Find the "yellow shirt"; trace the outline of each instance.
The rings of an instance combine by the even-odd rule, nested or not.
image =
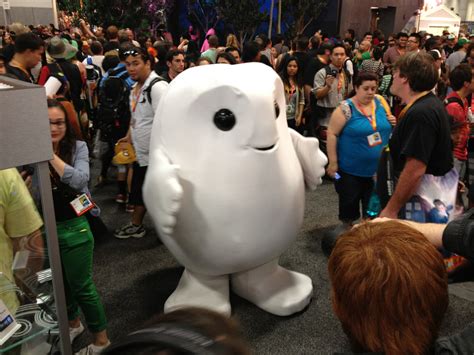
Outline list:
[[[16,169],[10,169],[0,170],[0,272],[4,274],[0,279],[0,290],[5,284],[5,277],[13,283],[14,281],[12,270],[13,254],[12,238],[16,238],[28,235],[39,229],[43,223],[41,218],[37,211],[32,198],[20,175]],[[15,292],[0,293],[0,297],[4,302],[12,314],[14,315],[19,305]]]

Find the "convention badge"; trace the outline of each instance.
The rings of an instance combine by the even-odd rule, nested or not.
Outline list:
[[[82,194],[72,201],[70,203],[72,207],[77,215],[77,216],[81,216],[82,215],[94,207],[94,204],[86,194]]]
[[[0,346],[2,346],[15,332],[21,328],[21,325],[17,323],[15,319],[2,300],[0,298]]]
[[[372,134],[368,136],[367,135],[368,142],[370,147],[373,147],[382,144],[382,138],[380,133],[378,132],[376,132]]]

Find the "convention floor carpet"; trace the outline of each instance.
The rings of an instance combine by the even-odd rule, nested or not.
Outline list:
[[[312,278],[314,285],[314,296],[312,302],[307,309],[300,313],[289,317],[280,317],[269,314],[235,295],[231,296],[233,315],[240,323],[243,334],[256,354],[327,354],[350,350],[347,340],[331,308],[329,283],[326,258],[322,253],[320,243],[323,233],[337,224],[337,196],[331,183],[326,182],[315,191],[306,193],[306,209],[304,223],[296,241],[281,257],[281,265],[308,275]],[[98,289],[104,303],[109,325],[108,330],[112,341],[116,340],[128,333],[138,329],[148,320],[163,310],[164,302],[176,287],[183,269],[177,263],[164,245],[160,243],[154,230],[150,219],[146,218],[147,235],[140,239],[119,240],[110,236],[96,241],[94,260],[94,277]],[[440,334],[446,335],[455,333],[474,320],[473,285],[458,292],[462,297],[450,295],[450,305]],[[130,215],[124,211],[124,207],[114,202],[116,190],[114,183],[101,188],[92,188],[93,197],[103,210],[102,216],[110,231],[130,221]],[[74,345],[75,350],[89,341],[89,336],[85,334]],[[95,183],[96,167],[91,182]]]

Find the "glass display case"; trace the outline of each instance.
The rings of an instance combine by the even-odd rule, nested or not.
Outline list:
[[[48,354],[60,351],[63,354],[71,354],[68,323],[60,257],[49,174],[48,162],[53,156],[45,92],[43,87],[0,76],[0,251],[0,353],[25,354]]]

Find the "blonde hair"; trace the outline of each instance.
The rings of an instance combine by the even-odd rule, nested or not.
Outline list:
[[[226,43],[226,47],[231,47],[240,48],[240,46],[236,36],[234,34],[230,34],[227,36]]]

